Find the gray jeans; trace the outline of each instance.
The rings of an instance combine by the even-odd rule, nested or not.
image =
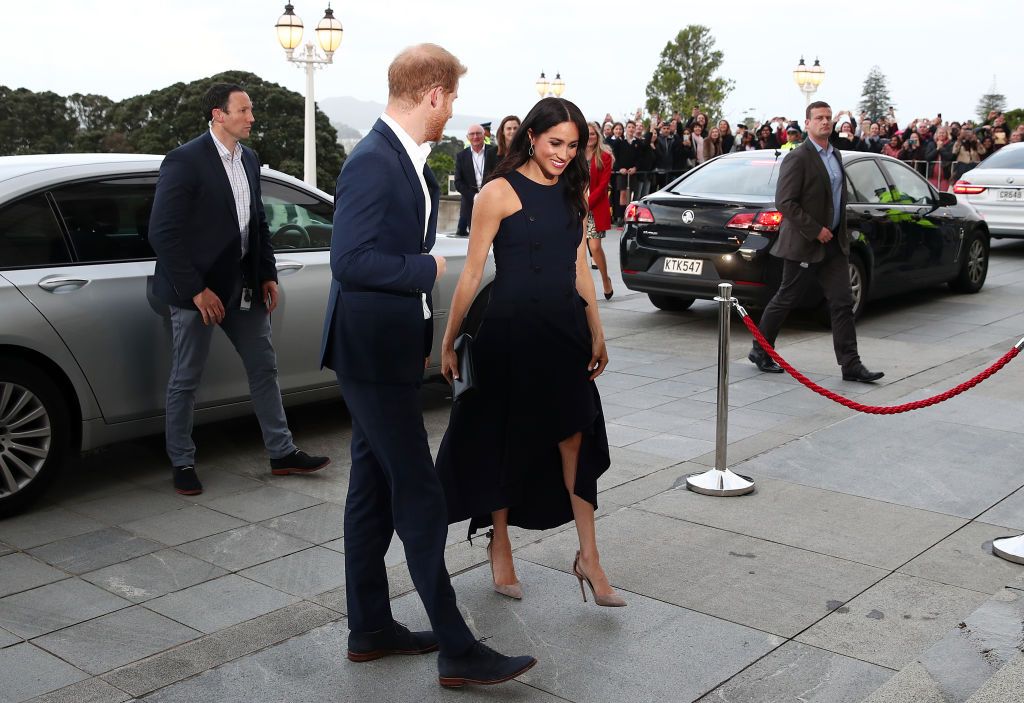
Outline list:
[[[283,406],[278,380],[276,357],[271,340],[270,317],[263,307],[248,311],[228,309],[220,326],[227,335],[241,358],[247,373],[251,397],[262,432],[265,446],[271,458],[282,458],[295,450]],[[166,449],[173,467],[195,464],[195,446],[191,438],[195,396],[209,352],[214,325],[204,325],[198,311],[171,306],[172,356],[166,403]]]

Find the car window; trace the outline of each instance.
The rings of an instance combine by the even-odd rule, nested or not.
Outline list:
[[[990,156],[975,168],[1024,169],[1024,148],[1008,149],[1004,148]]]
[[[781,160],[770,155],[746,158],[731,157],[719,159],[687,175],[681,181],[671,188],[671,193],[687,195],[719,195],[726,194],[741,195],[774,196],[779,167]]]
[[[155,190],[155,177],[147,177],[90,182],[68,185],[51,191],[68,230],[76,258],[81,262],[98,262],[148,259],[156,257],[148,241],[149,222]]]
[[[876,204],[887,201],[889,186],[874,160],[867,159],[854,162],[845,167],[848,184],[849,202]]]
[[[293,187],[272,181],[264,180],[261,185],[264,206],[271,236],[271,241],[275,250],[308,249],[325,249],[330,247],[333,224],[333,206],[310,194]]]
[[[18,201],[0,209],[0,268],[40,267],[70,263],[70,255],[58,223],[44,195],[37,194]]]
[[[927,183],[915,171],[900,163],[887,162],[884,165],[892,183],[892,196],[890,202],[897,204],[926,204],[932,199],[932,193]]]

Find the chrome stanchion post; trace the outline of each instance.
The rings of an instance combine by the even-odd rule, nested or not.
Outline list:
[[[992,543],[993,551],[995,555],[1012,562],[1020,564],[1024,564],[1024,535],[994,539]]]
[[[722,282],[719,286],[719,296],[715,298],[719,305],[718,389],[717,400],[716,455],[715,468],[705,472],[688,476],[685,483],[689,490],[706,495],[723,496],[733,496],[742,495],[752,492],[755,488],[754,482],[749,478],[736,474],[727,468],[728,391],[729,386],[730,340],[731,309],[736,300],[731,296],[732,284]]]

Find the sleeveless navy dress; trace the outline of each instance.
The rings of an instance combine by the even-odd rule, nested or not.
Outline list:
[[[585,310],[587,304],[576,290],[576,250],[582,238],[581,220],[567,202],[563,181],[546,187],[514,171],[505,177],[518,196],[523,208],[501,221],[493,246],[497,273],[487,308],[472,349],[477,388],[454,403],[447,431],[440,446],[436,467],[446,494],[449,524],[472,518],[468,534],[492,524],[491,511],[509,508],[509,524],[529,529],[549,529],[573,520],[569,495],[565,487],[558,443],[579,432],[582,436],[574,493],[597,507],[597,479],[611,464],[599,392],[587,369],[593,351]]]

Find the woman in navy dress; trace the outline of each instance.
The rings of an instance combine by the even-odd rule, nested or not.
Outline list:
[[[446,493],[450,523],[471,519],[470,532],[493,525],[489,551],[495,590],[514,599],[523,595],[514,567],[508,525],[545,530],[575,520],[580,547],[572,566],[582,588],[585,580],[599,605],[626,605],[612,588],[600,564],[595,531],[598,477],[611,465],[599,393],[593,380],[607,367],[607,351],[586,255],[584,235],[589,171],[584,152],[588,132],[586,122],[575,104],[560,98],[544,98],[530,111],[517,131],[507,154],[476,198],[466,263],[457,285],[442,346],[442,370],[449,383],[458,372],[454,343],[476,291],[492,244],[497,270],[488,305],[472,350],[476,388],[455,402],[436,466]]]

